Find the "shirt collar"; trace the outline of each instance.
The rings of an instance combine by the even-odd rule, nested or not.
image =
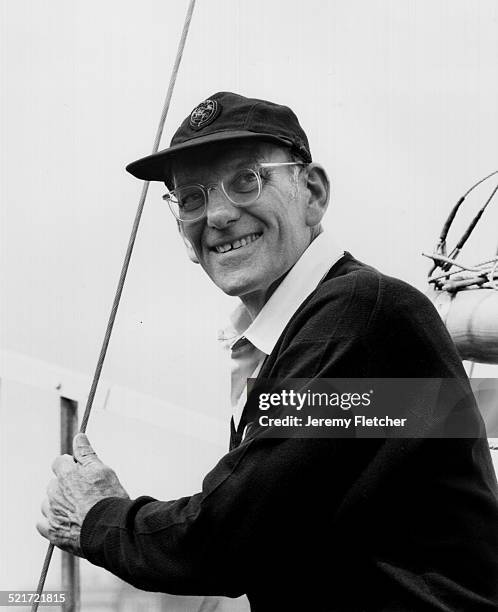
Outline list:
[[[248,312],[244,305],[240,304],[231,315],[231,325],[219,334],[219,339],[227,341],[232,340],[231,345],[242,335],[261,351],[267,355],[271,353],[285,327],[304,300],[312,293],[331,267],[344,253],[322,232],[312,242],[288,273],[259,313],[252,323]]]

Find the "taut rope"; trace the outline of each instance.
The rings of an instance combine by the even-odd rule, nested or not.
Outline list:
[[[120,301],[141,218],[150,182],[144,181],[129,241],[119,279],[98,361],[96,367],[85,410],[80,427],[79,432],[85,433],[101,373]],[[190,0],[186,15],[183,29],[179,43],[175,60],[153,145],[152,154],[158,151],[161,138],[180,64],[182,58],[192,16],[196,0]],[[37,588],[37,596],[32,606],[32,612],[36,612],[40,601],[54,548],[54,544],[49,544]]]

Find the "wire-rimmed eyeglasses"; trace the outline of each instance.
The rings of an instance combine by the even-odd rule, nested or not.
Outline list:
[[[262,191],[262,184],[261,169],[267,168],[288,166],[307,165],[306,162],[276,162],[260,163],[254,168],[246,168],[240,169],[219,181],[209,185],[195,184],[180,186],[163,195],[162,199],[167,202],[174,216],[183,223],[189,223],[197,221],[204,217],[206,213],[209,194],[209,191],[220,187],[225,197],[236,207],[245,207],[255,202],[259,197]]]

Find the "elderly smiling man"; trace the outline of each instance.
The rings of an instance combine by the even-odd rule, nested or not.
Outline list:
[[[180,594],[248,596],[253,611],[490,611],[496,609],[497,510],[496,483],[480,418],[471,399],[460,409],[474,437],[446,439],[273,438],[252,422],[245,395],[246,378],[270,379],[373,378],[451,378],[468,390],[468,381],[449,336],[428,300],[409,285],[385,276],[338,248],[335,239],[322,232],[321,221],[329,201],[329,181],[323,168],[312,161],[308,141],[294,113],[286,107],[222,91],[199,104],[179,127],[168,149],[130,164],[127,169],[138,178],[166,182],[166,196],[191,260],[200,264],[218,288],[242,301],[221,340],[230,352],[232,364],[232,409],[230,450],[205,478],[201,493],[166,503],[145,496],[131,501],[112,470],[99,461],[85,436],[76,436],[73,457],[63,456],[54,460],[55,479],[49,486],[38,530],[56,545],[80,555],[141,589]]]

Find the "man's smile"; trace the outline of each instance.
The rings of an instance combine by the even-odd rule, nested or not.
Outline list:
[[[210,247],[211,251],[221,255],[227,253],[231,251],[238,250],[250,245],[256,241],[261,237],[262,233],[252,233],[250,234],[246,234],[242,236],[231,241],[226,241]]]

